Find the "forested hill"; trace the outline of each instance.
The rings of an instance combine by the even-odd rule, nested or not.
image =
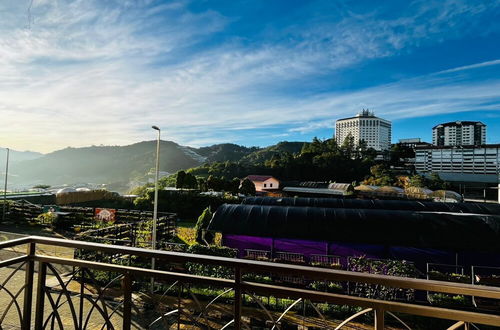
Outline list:
[[[192,150],[205,157],[207,163],[216,162],[235,161],[239,161],[246,156],[247,156],[262,149],[255,147],[247,147],[228,143],[223,144],[218,144],[206,147],[196,148],[191,148]]]
[[[219,144],[206,147],[197,148],[191,148],[192,150],[206,158],[205,163],[222,162],[228,161],[233,162],[258,163],[262,163],[268,160],[272,159],[272,157],[286,152],[287,153],[295,154],[300,153],[305,142],[291,142],[285,141],[265,148],[253,147],[247,147],[234,144]]]
[[[292,142],[284,141],[272,146],[262,149],[253,152],[241,158],[242,162],[253,164],[263,163],[268,160],[281,155],[285,153],[294,154],[300,153],[303,147],[306,142]]]
[[[12,164],[9,173],[9,180],[11,184],[25,185],[46,184],[53,185],[83,183],[116,183],[127,184],[131,181],[146,181],[148,172],[154,167],[156,151],[156,141],[146,141],[124,146],[95,146],[79,148],[67,148],[44,155],[40,154],[31,154],[24,159]],[[215,162],[229,162],[262,163],[276,155],[285,152],[293,153],[300,152],[304,142],[282,142],[276,145],[265,148],[238,146],[234,144],[221,144],[198,148],[183,146],[170,141],[161,141],[160,171],[174,173],[182,169],[189,169],[205,164],[211,164]]]
[[[126,146],[96,146],[80,148],[68,148],[47,154],[37,159],[24,161],[13,167],[10,172],[14,175],[11,181],[25,184],[30,183],[62,184],[83,183],[98,183],[127,182],[135,177],[141,177],[148,173],[155,163],[156,148],[156,141],[146,141]],[[167,141],[161,141],[161,158],[160,171],[173,172],[199,165],[203,161],[185,151],[183,147],[173,142]]]

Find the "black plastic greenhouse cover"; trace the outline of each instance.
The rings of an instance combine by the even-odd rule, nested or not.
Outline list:
[[[421,201],[389,200],[374,200],[352,199],[328,198],[309,198],[301,197],[297,198],[255,197],[248,197],[243,200],[242,204],[255,205],[297,206],[304,207],[344,208],[347,209],[369,209],[392,210],[425,211],[466,213],[483,214],[500,215],[500,205],[483,203],[449,203]]]
[[[379,244],[393,246],[405,246],[440,249],[488,251],[500,252],[500,216],[453,213],[410,211],[304,207],[231,204],[224,204],[218,208],[207,229],[225,234],[254,236],[258,237],[281,238],[336,242],[345,242],[371,244]]]

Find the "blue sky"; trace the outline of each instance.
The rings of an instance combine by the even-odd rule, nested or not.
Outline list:
[[[17,149],[47,152],[68,146],[121,145],[154,138],[153,123],[163,128],[163,137],[185,145],[200,146],[226,142],[265,146],[284,140],[309,140],[316,136],[323,138],[332,137],[335,119],[355,114],[363,108],[374,110],[377,115],[393,121],[393,138],[421,137],[430,140],[432,126],[440,122],[458,120],[480,120],[488,125],[488,143],[500,143],[500,1],[360,1],[230,0],[226,1],[84,0],[19,0],[0,2],[0,117],[3,125],[0,129],[0,145]]]

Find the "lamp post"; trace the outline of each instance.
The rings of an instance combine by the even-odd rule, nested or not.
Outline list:
[[[6,148],[7,152],[6,160],[5,175],[4,187],[3,210],[2,220],[3,224],[5,222],[6,212],[6,196],[7,192],[8,174],[9,159],[10,149],[8,148]]]
[[[160,145],[160,136],[161,132],[160,128],[156,126],[151,127],[158,132],[157,141],[156,158],[155,181],[154,201],[153,216],[153,220],[152,243],[152,249],[155,250],[157,243],[157,222],[158,200],[158,191],[159,169]],[[154,277],[151,280],[151,292],[154,293]],[[155,258],[152,258],[152,269],[155,270]]]

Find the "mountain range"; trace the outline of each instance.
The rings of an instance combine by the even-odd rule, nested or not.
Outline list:
[[[39,184],[45,184],[56,186],[65,184],[69,185],[83,183],[107,184],[119,191],[124,192],[130,188],[131,182],[140,183],[145,183],[154,171],[156,152],[156,141],[145,141],[125,146],[95,146],[79,148],[67,148],[46,154],[10,151],[9,184],[15,186],[30,187]],[[183,146],[171,141],[161,141],[160,148],[160,171],[174,173],[182,169],[187,169],[207,163],[228,161],[237,162],[263,162],[278,153],[287,151],[293,153],[300,152],[304,142],[281,142],[276,145],[265,148],[240,146],[235,144],[220,144],[198,148]],[[0,164],[4,164],[5,158],[0,157]]]

